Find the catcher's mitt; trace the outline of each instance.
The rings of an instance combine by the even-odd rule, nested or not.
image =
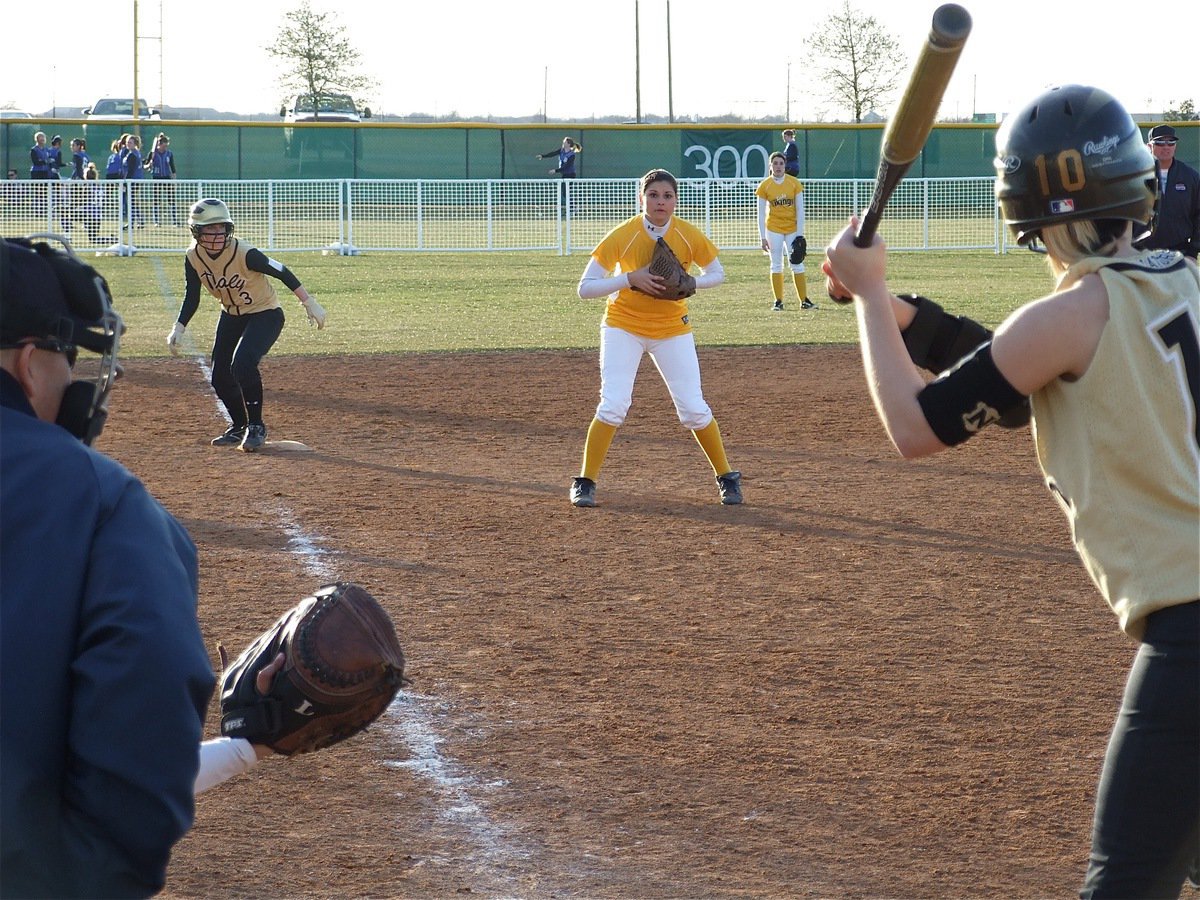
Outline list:
[[[790,261],[793,265],[802,263],[806,257],[806,250],[807,248],[805,236],[799,235],[793,240],[790,255]]]
[[[388,614],[366,590],[350,582],[325,586],[287,612],[245,650],[222,675],[221,708],[221,731],[224,736],[244,738],[287,756],[322,749],[362,731],[384,711],[405,681],[403,652]],[[286,659],[265,695],[257,691],[256,675],[282,652]]]
[[[663,292],[657,295],[651,295],[658,299],[674,301],[692,296],[696,290],[695,278],[688,274],[674,253],[661,236],[657,241],[652,259],[648,270],[650,274],[660,277],[664,281]]]

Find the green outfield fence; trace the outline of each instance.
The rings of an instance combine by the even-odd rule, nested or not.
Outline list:
[[[271,122],[130,121],[101,123],[64,119],[0,120],[0,154],[6,171],[15,169],[20,179],[29,178],[29,152],[35,131],[62,136],[67,159],[71,138],[86,137],[89,155],[103,173],[111,142],[126,131],[140,133],[147,152],[159,130],[168,133],[181,178],[221,180],[354,179],[546,179],[555,161],[534,158],[539,154],[557,150],[566,134],[584,145],[576,167],[582,179],[628,178],[660,166],[688,179],[764,178],[770,152],[781,149],[780,125],[537,125],[365,123],[352,125],[315,123],[286,126]],[[884,125],[808,125],[796,127],[802,179],[858,179],[874,177]],[[937,124],[909,176],[921,178],[991,177],[995,124]],[[1177,157],[1200,169],[1200,122],[1175,123],[1180,137]]]

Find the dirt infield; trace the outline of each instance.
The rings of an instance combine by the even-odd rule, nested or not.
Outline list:
[[[269,359],[265,365],[271,437],[311,447],[246,455],[206,444],[225,427],[194,360],[133,361],[100,446],[130,466],[189,528],[202,553],[200,620],[215,664],[218,640],[237,651],[295,601],[329,579],[357,580],[379,597],[396,619],[414,683],[369,732],[320,755],[274,760],[199,797],[195,830],[176,847],[165,897],[195,897],[1069,897],[1083,880],[1094,791],[1104,746],[1135,646],[1122,635],[1071,551],[1065,521],[1040,482],[1028,431],[992,433],[938,459],[906,464],[893,453],[871,410],[855,348],[700,349],[706,391],[744,481],[746,506],[723,508],[701,451],[676,421],[658,374],[645,362],[628,424],[618,433],[592,510],[574,510],[565,499],[598,390],[595,352]]]

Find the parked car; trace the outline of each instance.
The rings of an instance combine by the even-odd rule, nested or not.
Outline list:
[[[30,119],[34,118],[32,114],[24,111],[12,109],[0,109],[0,119]]]
[[[323,92],[315,95],[303,94],[295,96],[280,111],[286,126],[308,123],[358,123],[372,115],[369,108],[358,109],[352,97],[346,93]],[[327,157],[354,158],[353,135],[342,129],[297,129],[284,127],[284,149],[286,157],[321,160]]]
[[[81,110],[83,117],[89,120],[132,120],[135,116],[133,98],[101,98],[91,106]],[[160,111],[147,105],[145,99],[139,99],[136,118],[156,121],[161,118]]]

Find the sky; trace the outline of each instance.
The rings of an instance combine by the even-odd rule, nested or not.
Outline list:
[[[583,122],[606,116],[666,116],[779,115],[793,122],[847,121],[850,113],[833,105],[811,66],[805,40],[844,0],[772,0],[766,4],[725,0],[541,0],[460,0],[444,5],[429,0],[310,0],[313,10],[330,13],[361,57],[357,70],[378,83],[365,99],[375,113],[453,115],[464,120],[540,115]],[[0,60],[0,106],[70,117],[102,96],[133,96],[136,42],[137,93],[153,106],[200,107],[241,114],[277,112],[285,95],[278,83],[279,63],[266,50],[301,0],[114,0],[100,8],[91,0],[56,0],[52,17],[37,3],[16,3],[5,11],[7,42]],[[975,24],[940,109],[942,119],[1013,111],[1054,83],[1089,83],[1114,93],[1132,114],[1156,114],[1189,98],[1200,104],[1200,69],[1189,53],[1165,50],[1188,45],[1186,38],[1159,35],[1160,27],[1197,22],[1195,0],[1161,0],[1148,7],[1145,23],[1134,22],[1125,6],[1119,19],[1101,12],[1102,4],[1080,0],[965,0]],[[926,37],[936,3],[910,0],[848,0],[854,11],[877,20],[912,62]]]

